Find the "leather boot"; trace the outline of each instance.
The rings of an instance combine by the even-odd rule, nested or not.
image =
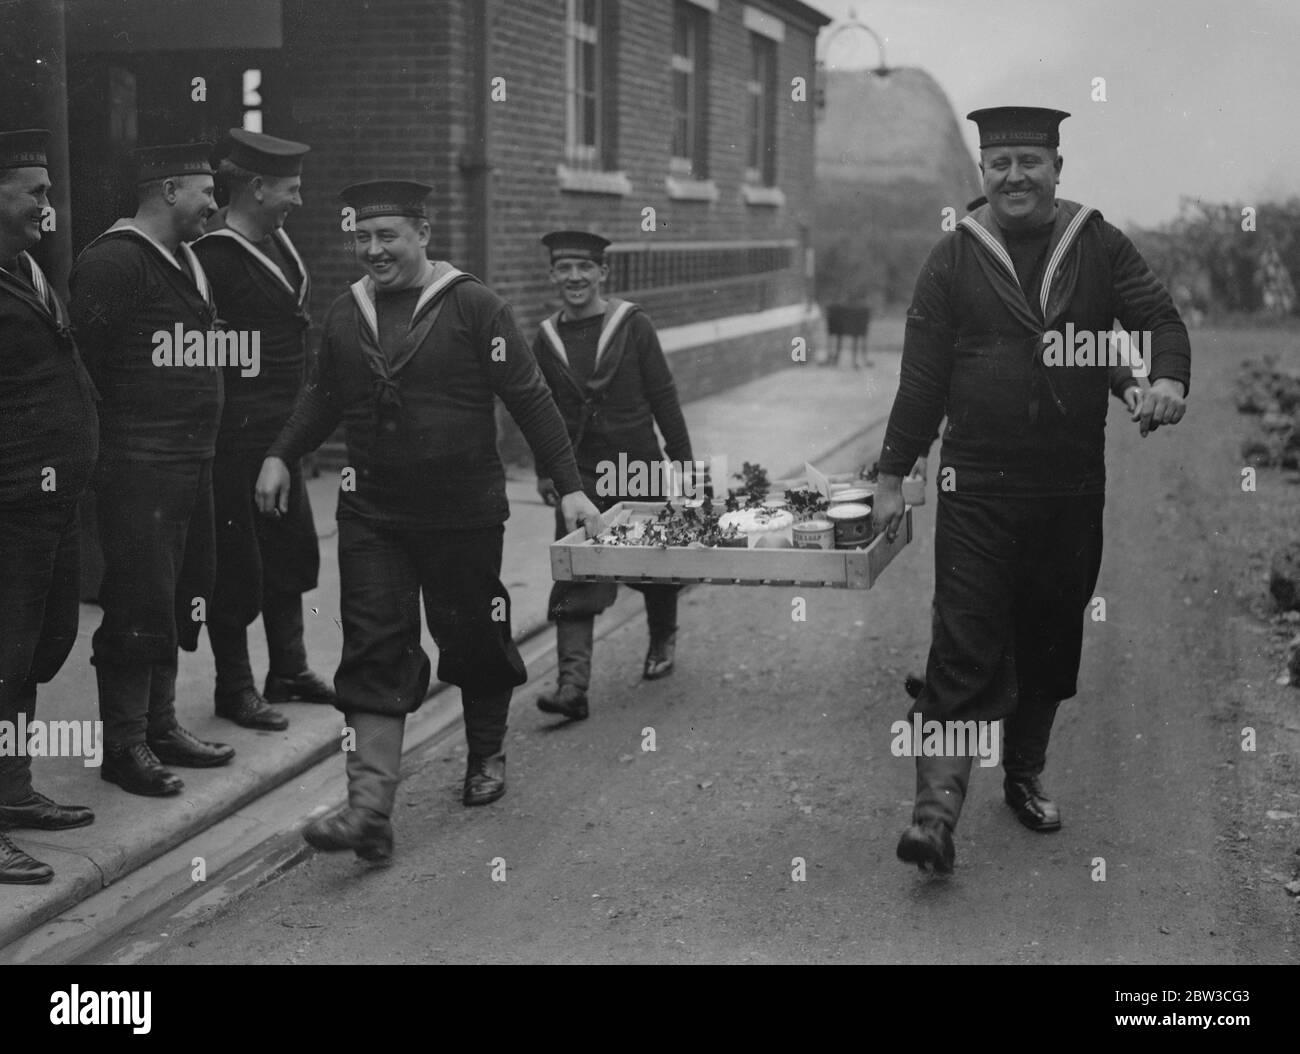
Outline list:
[[[916,758],[917,786],[912,825],[901,836],[895,853],[901,861],[915,863],[922,872],[932,869],[939,874],[950,874],[956,861],[952,834],[959,817],[968,785],[973,757],[968,756],[934,757],[920,756]]]
[[[1030,697],[1022,697],[1016,710],[1005,720],[1004,739],[1004,800],[1025,827],[1040,833],[1054,832],[1062,828],[1059,807],[1045,794],[1039,778],[1045,766],[1047,746],[1060,700],[1035,700]]]
[[[943,821],[950,830],[955,829],[963,806],[969,782],[973,759],[971,755],[951,756],[921,756],[916,758],[916,796],[912,823],[918,824],[933,820]]]
[[[279,731],[287,729],[289,725],[288,718],[273,707],[251,686],[228,694],[215,695],[215,712],[218,717],[232,721],[242,727],[256,730]]]
[[[94,820],[93,811],[88,807],[80,805],[62,805],[33,790],[28,796],[18,801],[0,806],[0,830],[19,828],[49,830],[56,830],[76,828],[91,824]]]
[[[486,805],[499,799],[504,795],[506,788],[506,756],[504,752],[486,756],[469,753],[463,789],[463,804],[467,806]]]
[[[563,619],[556,621],[558,674],[556,690],[537,697],[537,706],[543,712],[563,715],[572,720],[582,720],[588,717],[588,701],[586,693],[589,684],[594,638],[594,619]]]
[[[936,874],[948,874],[952,872],[955,860],[955,850],[950,828],[943,821],[935,819],[914,824],[906,830],[900,839],[896,852],[899,859],[905,862],[915,863],[922,872],[932,868]]]
[[[4,835],[0,833],[0,884],[43,884],[52,881],[54,871],[50,866],[33,858],[19,848]]]
[[[286,702],[301,702],[333,705],[337,705],[337,697],[333,688],[321,677],[309,669],[304,669],[297,674],[290,676],[268,673],[262,696],[269,702],[279,703]]]
[[[357,712],[347,714],[347,725],[355,731],[355,749],[347,753],[346,762],[349,805],[354,808],[367,809],[386,819],[392,815],[399,779],[406,716]]]
[[[393,846],[393,834],[389,819],[367,809],[349,807],[308,824],[303,831],[304,840],[317,849],[327,852],[353,850],[359,858],[368,862],[386,864],[391,861]]]
[[[344,716],[355,735],[355,748],[347,754],[345,765],[348,779],[348,807],[308,824],[302,834],[312,847],[328,852],[352,849],[359,858],[368,862],[385,864],[390,862],[393,849],[393,833],[390,819],[399,778],[405,716],[354,712]]]
[[[1024,825],[1033,831],[1044,833],[1056,831],[1061,828],[1061,819],[1058,806],[1045,793],[1037,776],[1014,778],[1009,775],[1004,778],[1004,799]]]
[[[101,779],[116,784],[129,793],[154,797],[174,796],[184,789],[183,781],[163,766],[145,742],[125,745],[106,745],[100,772]]]

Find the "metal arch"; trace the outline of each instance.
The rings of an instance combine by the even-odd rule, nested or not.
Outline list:
[[[825,41],[822,51],[821,64],[825,65],[829,57],[831,47],[835,39],[846,30],[859,29],[865,31],[873,40],[877,47],[879,55],[879,63],[873,72],[883,76],[889,72],[887,64],[884,43],[881,37],[869,26],[859,20],[854,12],[850,10],[848,20],[838,25],[825,37]]]

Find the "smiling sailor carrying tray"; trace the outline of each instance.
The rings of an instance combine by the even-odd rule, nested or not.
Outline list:
[[[1058,151],[1061,110],[1003,106],[968,114],[978,125],[986,201],[937,244],[920,273],[909,312],[899,386],[886,433],[875,504],[876,523],[892,539],[903,519],[902,478],[928,446],[947,411],[936,527],[933,637],[925,679],[913,710],[928,719],[1006,721],[1004,798],[1022,823],[1038,832],[1060,829],[1060,811],[1039,783],[1057,706],[1076,694],[1084,614],[1100,568],[1105,477],[1104,430],[1111,375],[1106,366],[1051,366],[1042,358],[1047,337],[1070,326],[1090,332],[1111,331],[1114,322],[1151,335],[1150,384],[1139,412],[1143,430],[1181,420],[1190,372],[1190,341],[1173,302],[1127,238],[1090,207],[1055,197],[1063,161]],[[940,871],[952,870],[953,834],[966,795],[971,757],[918,757],[914,819],[897,846],[900,859]]]
[[[614,465],[658,466],[663,461],[655,426],[663,433],[669,461],[681,465],[692,465],[690,440],[674,382],[652,322],[635,303],[602,295],[601,286],[610,273],[604,257],[610,241],[593,233],[563,229],[542,238],[550,257],[550,278],[563,297],[563,307],[541,323],[533,350],[566,424],[586,493],[603,512],[620,501],[644,496],[598,485]],[[556,623],[559,670],[556,689],[537,698],[540,710],[579,720],[587,717],[595,616],[615,601],[616,584],[556,581],[549,598],[548,618]],[[679,586],[668,584],[633,584],[644,596],[650,641],[642,672],[645,679],[659,679],[674,667]],[[554,487],[539,465],[538,490],[548,504],[555,504]],[[567,533],[557,511],[556,540]]]
[[[509,595],[500,578],[504,522],[509,515],[504,470],[497,453],[494,396],[500,396],[542,466],[556,479],[566,523],[572,530],[580,519],[594,537],[600,516],[585,495],[559,413],[507,303],[471,275],[425,255],[432,234],[425,202],[432,187],[411,180],[377,180],[347,187],[340,196],[355,216],[354,254],[366,275],[333,302],[326,315],[314,376],[300,395],[292,415],[269,451],[256,487],[261,512],[287,511],[291,465],[344,424],[352,482],[341,487],[338,510],[342,658],[333,682],[356,747],[347,751],[348,807],[305,828],[306,841],[325,851],[351,850],[372,863],[389,860],[393,845],[392,820],[406,716],[423,704],[432,671],[421,645],[420,599],[439,652],[438,678],[460,687],[469,754],[461,799],[469,807],[494,802],[506,792],[504,740],[511,694],[528,676],[511,634]]]

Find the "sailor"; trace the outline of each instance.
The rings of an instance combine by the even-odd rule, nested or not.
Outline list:
[[[1068,324],[1077,332],[1106,333],[1117,318],[1125,329],[1150,334],[1152,382],[1139,407],[1140,432],[1182,420],[1190,372],[1188,333],[1170,297],[1126,237],[1088,206],[1055,197],[1063,161],[1058,151],[1061,110],[1003,106],[967,115],[979,125],[985,203],[936,245],[919,276],[908,316],[900,383],[887,430],[875,503],[876,523],[892,539],[903,519],[901,479],[928,446],[946,409],[935,545],[936,576],[932,641],[925,680],[912,711],[938,721],[1005,721],[1004,798],[1023,824],[1040,833],[1060,829],[1060,810],[1039,782],[1058,704],[1076,694],[1084,615],[1100,568],[1104,495],[1104,427],[1111,376],[1105,365],[1054,364],[1046,352]],[[967,789],[972,757],[917,757],[917,790],[912,823],[897,845],[899,858],[939,872],[951,871],[955,854],[952,836]]]
[[[175,708],[178,648],[194,652],[211,601],[214,570],[212,466],[222,401],[222,374],[209,353],[218,316],[206,274],[188,243],[203,235],[206,222],[215,212],[209,142],[140,148],[136,153],[138,209],[92,242],[77,259],[70,278],[72,314],[88,369],[100,392],[100,459],[94,483],[105,570],[99,596],[105,614],[92,642],[105,747],[101,777],[138,796],[173,796],[183,790],[183,781],[164,766],[211,767],[227,764],[236,752],[228,745],[200,740],[178,723]]]
[[[0,885],[50,882],[54,869],[19,849],[2,831],[9,829],[57,830],[88,825],[95,819],[89,807],[58,804],[32,788],[31,757],[16,737],[35,717],[38,684],[48,683],[59,671],[75,643],[78,628],[79,548],[77,502],[90,480],[99,448],[96,394],[73,339],[68,312],[29,250],[38,245],[49,208],[48,130],[30,129],[0,133],[0,378],[0,578]]]
[[[283,227],[287,217],[301,202],[301,172],[307,145],[238,128],[229,130],[229,146],[217,167],[217,183],[228,190],[230,204],[217,213],[193,248],[209,277],[220,318],[229,331],[257,337],[259,353],[256,373],[234,362],[224,369],[225,400],[212,472],[216,531],[216,580],[207,631],[216,663],[215,707],[217,715],[249,728],[281,731],[289,719],[267,703],[295,701],[333,704],[333,688],[308,668],[304,637],[303,593],[316,588],[320,561],[316,530],[300,464],[293,464],[287,514],[266,518],[255,511],[254,489],[263,458],[289,416],[306,374],[309,282],[306,266]],[[257,691],[248,651],[247,628],[261,613],[269,651],[269,668],[262,694]]]
[[[621,488],[600,487],[601,480],[618,479],[619,465],[643,466],[643,478],[664,480],[665,473],[649,471],[665,461],[655,430],[656,423],[667,445],[667,459],[685,489],[694,470],[689,435],[671,372],[650,318],[635,303],[602,295],[602,285],[610,273],[604,257],[609,240],[585,231],[561,230],[541,239],[550,254],[550,279],[561,293],[563,306],[540,325],[533,351],[565,420],[587,496],[603,511],[620,501],[656,499],[672,495],[630,495]],[[540,710],[574,719],[587,718],[595,617],[616,598],[616,584],[556,582],[551,592],[547,617],[556,623],[558,664],[557,687],[536,700]],[[643,593],[650,641],[641,675],[648,680],[667,676],[674,667],[679,585],[633,585]],[[539,464],[538,490],[548,505],[556,506],[556,539],[567,533],[554,485]]]
[[[420,600],[439,651],[438,678],[460,687],[469,755],[461,798],[467,807],[492,803],[506,792],[504,739],[511,694],[528,677],[511,634],[509,594],[500,578],[504,522],[509,513],[503,467],[497,454],[494,397],[500,398],[562,495],[561,506],[570,529],[581,520],[592,537],[600,530],[599,514],[583,492],[562,419],[507,304],[472,276],[425,254],[432,234],[425,205],[431,186],[410,180],[381,180],[348,186],[341,195],[355,228],[355,254],[366,274],[332,304],[325,318],[316,374],[299,397],[291,418],[269,450],[256,489],[260,511],[288,513],[290,467],[343,423],[348,447],[348,484],[341,487],[338,515],[343,654],[334,683],[351,738],[345,737],[348,807],[305,828],[306,841],[326,851],[351,849],[366,861],[383,862],[391,858],[393,812],[406,716],[423,704],[432,670],[421,645]]]

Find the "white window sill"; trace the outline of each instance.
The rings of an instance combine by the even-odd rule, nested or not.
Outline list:
[[[785,195],[779,187],[742,184],[741,191],[743,199],[747,205],[780,208],[785,206]]]
[[[621,196],[629,196],[632,191],[631,183],[623,171],[610,172],[591,170],[575,169],[561,163],[556,168],[560,191]]]
[[[719,192],[714,181],[710,180],[696,180],[682,177],[668,176],[665,181],[669,198],[675,200],[687,200],[711,202],[717,201],[719,197]]]

